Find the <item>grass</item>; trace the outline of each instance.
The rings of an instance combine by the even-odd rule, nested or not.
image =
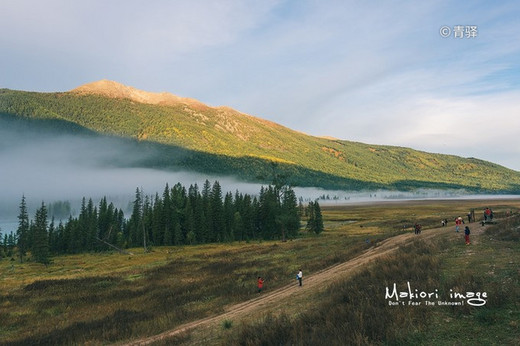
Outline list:
[[[434,315],[432,327],[420,337],[424,340],[429,340],[440,345],[462,344],[473,345],[516,345],[520,343],[520,268],[518,260],[520,256],[520,218],[516,216],[506,222],[502,222],[490,228],[483,234],[475,239],[471,247],[464,247],[457,245],[453,255],[445,258],[441,278],[446,287],[460,287],[487,292],[489,299],[485,306],[481,308],[475,308],[467,306],[461,309],[452,309]],[[438,328],[442,328],[443,333],[434,332]]]
[[[439,283],[433,278],[438,277],[440,268],[439,260],[432,255],[441,248],[442,243],[415,242],[399,250],[396,255],[379,261],[348,280],[340,280],[329,288],[315,308],[296,315],[283,314],[278,316],[265,315],[258,324],[240,326],[238,334],[229,338],[222,344],[250,345],[340,345],[347,344],[356,345],[375,344],[400,338],[403,330],[420,330],[428,321],[428,307],[423,306],[411,308],[407,306],[388,307],[387,303],[383,298],[384,286],[390,286],[394,282],[400,282],[412,279],[416,282],[426,283],[434,287]]]
[[[520,340],[520,276],[518,260],[520,253],[519,235],[520,231],[520,215],[489,228],[484,234],[473,236],[473,245],[465,246],[460,234],[451,233],[425,243],[419,238],[394,255],[376,263],[352,278],[340,281],[325,292],[314,306],[299,314],[285,313],[277,316],[269,314],[255,323],[242,323],[235,333],[226,335],[222,344],[237,345],[400,345],[518,345]],[[387,301],[383,299],[384,289],[395,282],[402,287],[407,282],[411,282],[413,287],[419,287],[419,291],[438,289],[441,301],[450,300],[449,292],[486,292],[488,296],[486,304],[480,308],[466,304],[462,306],[441,306],[433,299],[435,306],[426,306],[423,300],[420,306],[388,306]]]
[[[266,279],[264,291],[269,291],[293,282],[297,268],[302,267],[307,275],[339,262],[350,259],[374,243],[392,235],[411,231],[407,226],[419,221],[425,228],[438,227],[441,218],[452,220],[459,215],[465,215],[470,208],[482,209],[490,205],[498,218],[511,208],[518,210],[520,201],[436,201],[406,203],[386,203],[375,205],[347,206],[330,206],[322,208],[326,231],[320,236],[305,236],[288,242],[256,242],[177,247],[156,247],[153,252],[145,253],[140,249],[133,249],[134,256],[115,254],[87,254],[55,257],[49,267],[33,263],[21,264],[4,259],[0,264],[0,343],[21,344],[49,343],[56,344],[102,344],[122,341],[159,333],[184,323],[222,312],[227,305],[257,297],[256,279],[259,275]],[[518,254],[518,246],[497,237],[495,248],[482,242],[472,245],[473,251],[483,245],[482,256],[472,256],[470,262],[463,252],[469,249],[450,238],[440,253],[446,255],[446,261],[437,263],[435,251],[429,250],[419,256],[421,261],[398,270],[411,277],[415,274],[406,270],[413,267],[440,266],[439,285],[451,285],[457,280],[464,282],[476,277],[475,273],[460,274],[461,263],[473,270],[489,264],[489,259],[500,258],[494,262],[498,282],[518,274],[518,263],[506,264],[506,259]],[[376,274],[367,274],[377,285],[365,281],[359,286],[343,283],[333,290],[338,291],[344,286],[349,287],[348,292],[362,291],[371,285],[377,290],[382,286],[377,272],[390,273],[397,267],[378,261]],[[244,328],[238,321],[230,321],[220,327],[221,336],[212,342],[223,343],[225,336],[237,341],[236,332]],[[302,305],[314,310],[317,302],[323,302],[330,311],[338,301],[329,302],[328,293],[315,292]],[[426,316],[433,326],[447,318],[457,320],[457,316],[445,316],[437,308],[430,317],[417,308],[420,318]],[[497,312],[481,312],[474,319],[496,326]],[[279,325],[283,326],[294,319],[293,314],[282,317],[274,315],[265,317],[267,323],[280,317]],[[193,337],[188,334],[170,340],[176,343],[193,343]],[[399,336],[384,332],[386,340],[406,340]],[[495,297],[512,291],[501,292],[498,284],[493,292]],[[379,338],[383,335],[376,326],[369,329]],[[425,338],[429,337],[427,328],[422,328],[417,332]],[[350,298],[354,308],[361,298]],[[378,311],[366,304],[365,308],[378,315]],[[503,309],[510,309],[512,304],[506,303]],[[318,321],[317,329],[323,328]],[[510,247],[510,252],[503,250]]]

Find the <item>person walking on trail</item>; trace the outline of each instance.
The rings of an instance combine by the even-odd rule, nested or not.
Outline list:
[[[459,217],[457,219],[456,217],[455,224],[456,224],[455,231],[458,232],[459,232],[461,224],[462,224],[462,219],[463,218]]]
[[[302,286],[302,282],[303,274],[301,269],[299,269],[299,271],[297,275],[297,279],[299,282],[299,286]]]
[[[464,234],[465,232],[465,241],[466,245],[469,245],[470,243],[470,239],[469,234],[470,236],[470,230],[468,226],[466,226],[465,229]]]
[[[415,234],[420,234],[421,232],[421,225],[417,223],[415,225]]]
[[[259,276],[257,282],[258,289],[258,293],[262,293],[261,292],[263,288],[264,280],[263,278]]]

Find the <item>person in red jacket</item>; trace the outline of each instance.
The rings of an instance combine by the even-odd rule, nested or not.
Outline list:
[[[258,293],[260,293],[262,291],[264,282],[263,277],[262,279],[259,275],[257,282],[258,289]]]

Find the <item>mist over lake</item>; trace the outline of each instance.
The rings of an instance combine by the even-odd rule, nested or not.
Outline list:
[[[144,152],[136,150],[137,147],[130,142],[114,138],[95,135],[87,131],[73,128],[73,134],[68,134],[48,128],[42,130],[28,123],[11,121],[7,118],[0,117],[0,228],[4,233],[16,230],[19,205],[23,195],[26,199],[30,218],[43,201],[47,205],[60,201],[70,201],[72,216],[77,215],[83,197],[92,199],[95,205],[104,196],[117,207],[127,212],[129,203],[133,201],[136,188],[140,188],[145,195],[161,194],[167,183],[170,187],[179,182],[187,188],[192,184],[198,184],[201,188],[206,179],[212,182],[218,180],[224,192],[238,192],[257,195],[262,184],[243,182],[234,178],[190,172],[177,168],[167,169],[143,168],[141,163],[147,159]],[[413,192],[385,191],[364,191],[360,192],[338,191],[329,191],[317,188],[299,188],[295,188],[296,196],[306,201],[321,198],[322,203],[350,203],[386,200],[428,198],[450,198],[468,195],[462,190],[420,190]]]

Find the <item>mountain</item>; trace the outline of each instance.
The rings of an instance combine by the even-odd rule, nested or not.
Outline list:
[[[295,185],[352,190],[382,188],[405,190],[416,188],[442,188],[464,189],[476,192],[520,192],[520,173],[483,160],[423,152],[401,147],[375,145],[307,135],[266,120],[243,113],[227,107],[212,107],[193,99],[181,97],[168,93],[150,93],[111,81],[103,80],[81,86],[68,92],[42,93],[0,89],[0,115],[3,120],[31,122],[32,126],[50,128],[64,132],[82,129],[96,136],[107,136],[124,142],[133,147],[133,151],[146,154],[132,165],[176,169],[186,168],[201,172],[233,175],[245,180],[270,181],[274,174],[285,175],[288,182]]]
[[[155,93],[143,91],[117,82],[105,80],[98,81],[86,84],[71,90],[71,92],[80,95],[85,95],[92,94],[104,96],[112,98],[123,99],[127,99],[141,103],[159,105],[168,105],[173,106],[181,104],[185,104],[195,108],[208,108],[203,103],[197,100],[188,98],[180,97],[167,92]]]

